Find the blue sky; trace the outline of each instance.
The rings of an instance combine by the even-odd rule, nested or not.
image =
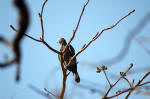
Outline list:
[[[74,85],[74,80],[72,74],[70,74],[67,80],[67,85],[66,96],[73,95],[73,99],[96,99],[102,97],[97,93],[92,93],[88,90],[77,87],[77,86],[82,85],[88,85],[88,82],[92,82],[93,87],[104,91],[108,88],[108,84],[103,74],[96,74],[96,66],[101,65],[106,61],[115,57],[121,52],[124,46],[126,39],[128,35],[148,12],[150,12],[149,0],[91,0],[87,6],[83,15],[82,19],[75,37],[71,44],[75,47],[76,52],[86,43],[99,31],[106,27],[110,26],[118,20],[129,12],[135,9],[136,11],[125,19],[117,26],[114,29],[106,31],[94,42],[83,52],[77,57],[78,63],[78,70],[81,80],[80,84]],[[46,99],[42,96],[33,91],[29,86],[30,84],[34,86],[43,91],[44,87],[48,88],[51,92],[55,93],[60,91],[61,83],[61,77],[62,77],[59,63],[57,54],[54,53],[42,44],[34,41],[26,37],[25,36],[21,46],[22,55],[21,66],[21,81],[17,84],[14,79],[16,67],[14,63],[10,68],[0,69],[0,98],[5,99],[9,99],[13,96],[13,99]],[[55,49],[59,50],[59,45],[57,42],[58,38],[63,37],[68,41],[71,36],[74,29],[76,25],[84,3],[87,1],[85,0],[50,0],[46,3],[44,11],[43,16],[45,35],[45,41]],[[124,71],[128,67],[130,63],[134,63],[133,71],[139,68],[150,67],[150,55],[134,40],[130,44],[129,50],[125,57],[120,61],[114,64],[105,64],[108,68],[108,74],[111,73],[109,77],[111,77],[111,74],[118,75],[120,71]],[[0,0],[0,14],[1,12],[0,21],[0,35],[8,39],[12,40],[15,34],[15,32],[9,28],[10,23],[17,28],[17,11],[13,4],[12,4],[11,0]],[[41,31],[40,22],[38,14],[41,10],[41,7],[44,0],[36,0],[36,2],[32,0],[25,0],[27,4],[30,11],[30,16],[31,20],[29,28],[27,32],[30,35],[38,39],[41,37]],[[3,56],[7,53],[10,59],[13,55],[12,52],[8,48],[8,47],[0,43],[0,61],[4,62]],[[150,37],[149,29],[150,27],[150,23],[148,23],[142,30],[137,37]],[[130,75],[129,78],[133,79],[137,82],[142,75],[147,71],[144,71],[135,73],[134,75]],[[129,99],[132,99],[136,97],[136,99],[146,98],[146,96],[138,95],[131,95]],[[126,87],[125,83],[119,83],[121,88]],[[150,49],[150,43],[144,43],[145,46]],[[111,82],[115,81],[117,79],[112,79],[110,78]],[[119,98],[123,99],[123,96]],[[94,64],[92,66],[89,64]],[[123,80],[120,82],[124,82]]]

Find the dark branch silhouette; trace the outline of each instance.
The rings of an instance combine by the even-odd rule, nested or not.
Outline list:
[[[26,4],[25,5],[24,0],[14,0],[13,3],[14,1],[14,5],[18,8],[19,12],[19,17],[18,24],[19,28],[17,32],[16,31],[16,36],[15,36],[13,41],[11,42],[1,37],[0,36],[0,41],[5,43],[6,44],[11,48],[12,48],[13,52],[15,53],[15,57],[11,60],[6,61],[6,63],[0,63],[0,67],[3,68],[7,67],[8,66],[9,66],[15,62],[17,63],[16,77],[16,81],[19,81],[20,71],[20,62],[21,58],[20,45],[21,41],[23,38],[23,36],[27,29],[29,24],[29,14]]]

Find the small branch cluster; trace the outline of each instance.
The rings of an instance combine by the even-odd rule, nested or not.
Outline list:
[[[101,68],[97,67],[97,71],[99,74],[102,70],[103,71],[108,82],[110,86],[102,98],[103,99],[108,99],[112,98],[117,97],[122,94],[127,92],[127,96],[126,94],[125,99],[129,99],[128,98],[131,94],[137,87],[142,86],[146,84],[150,83],[150,81],[144,82],[143,81],[150,73],[150,71],[147,72],[134,86],[134,80],[131,82],[125,77],[129,71],[133,66],[133,64],[130,64],[129,68],[124,72],[120,72],[120,76],[117,81],[113,84],[110,84],[110,82],[106,74],[105,70],[107,70],[107,67],[103,66]],[[117,85],[116,84],[122,79],[125,79],[125,82],[126,80],[129,85],[129,88],[126,89],[121,91],[120,90],[116,92],[117,93],[111,96],[108,96],[108,95],[113,87]]]
[[[97,67],[97,71],[95,72],[100,73],[102,70],[104,74],[110,86],[111,86],[111,84],[108,78],[106,73],[107,67],[103,65],[101,68]]]

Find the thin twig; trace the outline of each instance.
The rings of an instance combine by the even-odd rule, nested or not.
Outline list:
[[[108,82],[111,88],[111,84],[106,74],[105,70],[103,70],[103,71]]]
[[[141,84],[138,85],[141,86],[142,86],[146,84],[150,83],[150,81],[146,81],[148,82],[145,82]]]
[[[44,7],[46,3],[48,0],[45,0],[42,6],[41,13],[39,13],[40,20],[41,24],[42,34],[42,40],[44,40],[44,32],[43,21],[43,17],[42,19]]]
[[[58,98],[58,96],[57,96],[45,88],[43,89],[49,94],[50,94],[55,97]]]
[[[48,43],[43,40],[40,41],[45,45],[52,51],[58,54],[60,54],[60,52],[53,48],[49,45],[47,44]]]
[[[68,72],[66,76],[70,76],[68,75],[72,72],[70,70],[69,73]]]
[[[29,38],[38,42],[41,42],[41,40],[35,39],[35,38],[28,35],[29,34],[24,33],[25,36],[29,37]],[[12,25],[10,25],[11,29],[15,31],[16,32],[18,32],[17,28],[16,30]]]
[[[60,52],[53,48],[49,45],[48,46],[47,42],[44,41],[46,40],[39,39],[41,40],[35,39],[35,38],[30,36],[25,33],[24,34],[24,35],[35,41],[43,43],[43,44],[49,48],[49,49],[58,54],[60,54]],[[17,28],[16,30],[11,24],[10,26],[13,30],[17,32]]]
[[[131,88],[132,86],[132,85],[128,79],[124,77],[123,78],[126,82],[127,80],[127,84],[128,83]]]
[[[145,27],[149,24],[150,20],[150,12],[146,14],[138,23],[134,28],[130,31],[125,39],[125,42],[123,47],[121,51],[117,56],[112,58],[108,60],[102,61],[99,63],[106,64],[112,66],[120,61],[124,59],[124,58],[127,54],[128,53],[131,46],[133,40],[137,41],[135,40],[137,39],[133,39],[136,38],[137,34],[138,36],[144,28]],[[150,53],[150,51],[146,48],[147,49],[144,48],[146,52]],[[143,43],[141,46],[141,43],[140,45],[143,49]]]
[[[108,99],[106,98],[111,89],[123,78],[126,74],[133,66],[133,64],[130,64],[130,67],[120,76],[122,77],[119,77],[117,81],[112,85],[111,85],[107,91],[106,92],[102,99]]]
[[[125,98],[126,99],[128,98],[134,89],[138,87],[143,80],[150,74],[150,71],[149,71],[142,77],[141,81],[140,79],[139,82],[132,88],[133,89],[129,91]]]
[[[94,36],[93,40],[95,40],[106,30],[108,30],[114,28],[116,26],[124,19],[134,12],[135,12],[135,9],[133,10],[123,17],[119,20],[113,25],[109,27],[105,28],[95,36]]]
[[[108,99],[113,98],[122,94],[123,93],[131,91],[130,93],[128,93],[126,97],[130,97],[128,96],[130,95],[132,91],[136,89],[137,87],[142,86],[146,84],[150,83],[150,82],[146,82],[141,84],[141,83],[150,73],[150,71],[148,71],[141,79],[140,81],[139,79],[139,81],[136,85],[122,91],[121,91],[118,93],[114,95],[107,97]],[[106,97],[105,96],[105,98],[106,98]]]

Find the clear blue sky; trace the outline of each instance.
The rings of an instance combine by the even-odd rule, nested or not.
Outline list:
[[[80,84],[75,86],[74,81],[72,74],[70,74],[67,80],[67,85],[66,96],[72,96],[72,99],[97,99],[101,97],[98,93],[92,93],[88,90],[79,88],[76,86],[83,85],[88,85],[89,81],[95,83],[91,86],[100,90],[104,91],[108,88],[108,84],[103,74],[97,74],[96,71],[96,64],[102,65],[102,62],[113,58],[119,54],[123,49],[126,38],[129,33],[140,21],[150,10],[150,0],[91,0],[86,8],[79,27],[75,37],[71,44],[73,45],[76,51],[77,51],[94,36],[97,32],[106,27],[110,26],[115,23],[118,19],[122,17],[134,9],[137,11],[122,21],[118,26],[111,30],[106,31],[82,53],[77,57],[78,63],[78,70],[81,80]],[[0,69],[0,99],[9,99],[13,96],[13,99],[45,99],[45,97],[41,96],[31,89],[29,87],[30,84],[34,86],[43,91],[44,87],[48,88],[51,92],[55,93],[60,91],[61,83],[61,76],[62,78],[60,67],[58,60],[58,56],[42,44],[34,41],[26,37],[25,36],[21,46],[22,53],[21,68],[21,80],[18,84],[14,81],[16,65],[15,67],[15,63],[12,67],[5,69]],[[45,35],[45,41],[49,44],[55,49],[59,50],[59,45],[57,42],[58,38],[63,37],[68,41],[71,36],[74,29],[77,23],[83,4],[88,0],[48,0],[45,7],[44,11],[43,16]],[[110,65],[104,64],[104,65],[108,66],[108,72],[113,74],[118,75],[120,71],[124,71],[128,67],[130,63],[134,63],[133,71],[139,68],[150,67],[150,55],[134,40],[133,40],[126,56],[120,61],[113,65],[109,64]],[[12,40],[15,34],[15,32],[10,29],[9,25],[11,24],[17,28],[17,11],[13,4],[12,4],[11,0],[0,0],[0,35],[8,39]],[[40,22],[38,14],[41,10],[41,7],[44,0],[25,0],[27,4],[30,11],[30,17],[31,19],[30,26],[27,32],[30,35],[38,39],[41,37],[41,31]],[[4,45],[0,42],[0,62],[4,62],[3,58],[4,54],[8,54],[10,59],[13,55],[12,52]],[[148,23],[143,29],[137,37],[150,37],[149,28],[150,30],[150,23]],[[136,83],[142,75],[146,72],[146,70],[142,72],[138,72],[133,75],[130,75],[130,80],[135,79]],[[138,95],[131,95],[129,99],[137,99],[146,98],[146,96]],[[125,83],[120,83],[120,88],[126,87]],[[146,47],[150,49],[150,43],[144,43]],[[116,79],[111,79],[110,79],[112,83]],[[89,66],[89,64],[95,64],[95,65]],[[111,78],[111,74],[107,75]],[[124,82],[123,80],[120,82]],[[74,91],[72,94],[72,90]]]

